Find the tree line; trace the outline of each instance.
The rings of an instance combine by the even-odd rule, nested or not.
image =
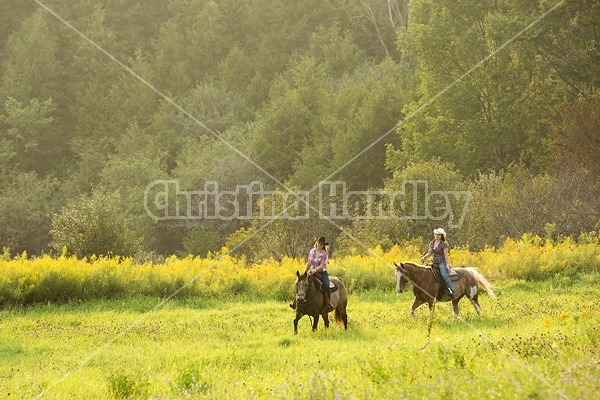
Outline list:
[[[577,0],[556,6],[552,2],[411,0],[310,1],[306,2],[209,0],[145,1],[126,0],[86,1],[68,5],[58,1],[38,3],[0,1],[0,244],[15,253],[39,254],[66,250],[80,256],[94,254],[157,257],[173,254],[204,254],[227,246],[254,259],[302,255],[317,231],[335,240],[335,251],[349,251],[360,244],[385,247],[427,238],[433,226],[446,226],[453,243],[476,248],[500,245],[505,238],[529,233],[554,236],[573,236],[600,229],[600,168],[595,160],[600,149],[598,22],[600,5],[592,0]],[[344,182],[349,191],[406,192],[406,181],[427,181],[429,192],[469,192],[465,218],[456,226],[449,215],[428,218],[326,220],[311,208],[306,219],[269,221],[265,218],[153,220],[144,209],[144,192],[153,180],[176,180],[181,190],[195,191],[214,181],[225,192],[258,180],[270,191],[289,189],[310,192],[323,180]],[[430,199],[415,191],[417,212],[422,212]],[[364,198],[357,202],[354,213],[365,213]]]

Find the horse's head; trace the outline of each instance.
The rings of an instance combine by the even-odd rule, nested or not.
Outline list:
[[[405,289],[406,282],[408,281],[406,274],[407,272],[403,263],[397,264],[394,262],[395,267],[396,281],[396,290],[398,293],[402,293]]]
[[[296,291],[296,298],[299,303],[303,303],[307,300],[307,296],[310,286],[312,283],[312,277],[305,272],[301,275],[297,270]]]

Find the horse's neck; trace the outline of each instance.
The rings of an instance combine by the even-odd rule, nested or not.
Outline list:
[[[410,267],[409,268],[411,274],[421,275],[427,271],[428,269],[427,267],[423,267],[415,264],[406,264]]]

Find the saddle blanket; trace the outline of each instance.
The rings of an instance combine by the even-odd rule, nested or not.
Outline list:
[[[456,281],[460,279],[459,275],[458,274],[455,270],[451,268],[448,274],[451,281]]]

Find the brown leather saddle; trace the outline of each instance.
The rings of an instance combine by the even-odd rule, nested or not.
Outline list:
[[[322,292],[322,288],[323,284],[321,278],[321,274],[320,272],[316,272],[314,275],[316,279],[315,278],[315,283],[317,288],[319,292]],[[330,291],[331,293],[335,292],[338,288],[330,279]]]
[[[435,263],[430,266],[435,280],[439,283],[439,289],[436,298],[439,302],[442,298],[445,292],[446,293],[448,288],[442,276],[440,271],[439,264]],[[451,268],[448,272],[449,277],[451,281],[456,281],[460,279],[459,273],[455,269]]]

